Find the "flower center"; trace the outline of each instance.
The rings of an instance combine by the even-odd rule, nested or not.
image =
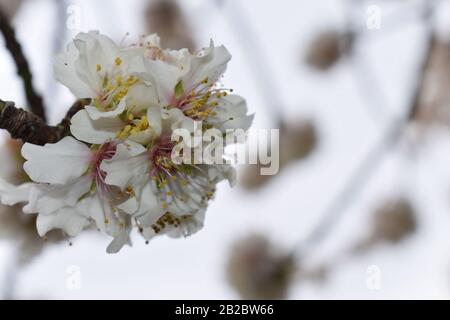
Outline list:
[[[99,64],[96,65],[96,70],[99,75],[101,79],[102,85],[102,91],[99,95],[99,98],[94,101],[95,106],[103,111],[107,111],[113,109],[128,93],[129,89],[139,81],[137,77],[133,76],[125,77],[123,71],[121,67],[123,63],[121,57],[116,57],[113,68],[112,68],[111,72],[102,72],[103,66]]]
[[[115,155],[118,143],[113,141],[105,143],[96,150],[94,149],[92,154],[91,165],[91,172],[97,185],[101,184],[102,185],[106,185],[105,179],[107,174],[100,167],[101,163],[105,160],[110,160]]]
[[[212,116],[216,115],[215,109],[218,107],[220,99],[227,96],[228,94],[233,92],[233,89],[228,89],[214,88],[214,84],[208,84],[208,78],[205,79],[191,89],[188,94],[184,94],[184,89],[182,98],[175,102],[175,106],[181,109],[185,115],[196,120],[205,120]],[[175,96],[178,94],[175,91]],[[179,87],[180,83],[176,86]]]

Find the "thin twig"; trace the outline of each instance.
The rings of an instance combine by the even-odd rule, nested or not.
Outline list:
[[[404,132],[412,117],[418,104],[419,95],[418,91],[425,75],[426,67],[430,58],[434,36],[432,25],[433,10],[434,8],[430,3],[426,4],[423,17],[426,25],[427,37],[425,42],[426,50],[421,64],[418,69],[418,74],[414,89],[411,95],[411,99],[407,105],[407,109],[403,117],[399,120],[394,120],[382,138],[359,164],[343,188],[332,201],[331,203],[325,210],[316,226],[308,236],[296,244],[293,250],[292,254],[298,258],[305,256],[312,246],[316,246],[328,236],[335,225],[340,221],[352,199],[366,186],[375,172],[387,155],[402,137]]]
[[[66,16],[67,0],[53,0],[54,4],[56,8],[55,21],[55,25],[51,50],[50,69],[52,68],[52,63],[53,59],[59,52],[63,51],[64,43],[66,36],[67,31],[66,22]],[[55,81],[52,74],[49,77],[46,85],[45,94],[46,97],[56,97],[59,87]]]
[[[348,0],[344,2],[344,8],[346,12],[346,26],[347,32],[352,40],[352,44],[350,52],[348,54],[352,70],[352,74],[354,79],[355,85],[359,88],[358,92],[365,101],[367,109],[365,108],[371,118],[373,118],[378,122],[381,120],[385,120],[388,115],[387,109],[388,101],[377,78],[372,71],[370,65],[370,61],[367,61],[367,57],[360,57],[358,50],[358,44],[359,44],[363,34],[360,29],[363,29],[359,26],[356,26],[353,22],[355,14],[355,7],[359,7],[359,2],[354,0]]]
[[[16,37],[15,32],[8,19],[0,7],[0,30],[5,40],[5,44],[15,63],[18,75],[22,78],[23,85],[30,110],[37,116],[41,118],[45,123],[46,121],[45,109],[42,97],[37,92],[34,87],[32,79],[32,74],[27,60],[20,44]]]
[[[70,108],[65,117],[57,126],[48,126],[41,118],[30,112],[15,107],[14,102],[7,102],[0,100],[0,129],[4,129],[8,131],[12,138],[39,145],[43,145],[47,143],[55,143],[64,137],[70,135],[70,121],[73,115],[87,105],[91,101],[87,100],[79,100]]]
[[[232,7],[233,11],[227,13],[228,24],[232,29],[243,50],[255,79],[255,81],[260,88],[260,93],[263,97],[263,100],[271,116],[275,121],[276,126],[281,127],[283,120],[283,99],[276,82],[274,73],[270,67],[270,63],[263,49],[257,33],[253,29],[247,18],[244,14],[243,9],[236,0]],[[226,5],[224,0],[216,0],[215,2],[218,7],[222,8]],[[231,10],[231,5],[230,8],[225,8]]]

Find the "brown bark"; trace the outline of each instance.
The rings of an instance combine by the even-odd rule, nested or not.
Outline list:
[[[76,101],[59,124],[55,126],[50,126],[45,123],[43,119],[32,113],[15,107],[14,102],[7,102],[0,100],[0,129],[4,129],[8,131],[12,138],[39,145],[43,145],[47,143],[56,143],[64,137],[70,135],[70,120],[74,114],[85,107],[90,101],[85,99]]]

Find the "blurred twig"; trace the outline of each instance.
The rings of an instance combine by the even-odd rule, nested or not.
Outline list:
[[[37,116],[46,122],[45,109],[42,97],[38,94],[33,85],[32,74],[27,60],[22,50],[22,48],[16,37],[15,32],[8,19],[0,7],[0,30],[5,40],[6,48],[9,50],[17,68],[18,75],[22,78],[23,85],[30,110]]]
[[[39,145],[43,145],[47,143],[55,143],[64,137],[70,134],[70,120],[74,114],[86,106],[90,100],[79,100],[70,108],[65,117],[57,126],[49,126],[40,118],[34,114],[21,109],[16,108],[14,102],[5,102],[0,99],[0,129],[4,129],[8,131],[12,138]]]
[[[344,214],[351,201],[364,187],[369,181],[386,156],[402,137],[405,130],[415,112],[419,95],[419,91],[426,69],[432,48],[434,34],[432,24],[433,11],[434,7],[430,2],[427,2],[424,8],[424,13],[423,18],[426,27],[425,52],[422,62],[418,69],[417,76],[408,106],[404,115],[401,119],[393,120],[388,129],[381,139],[368,153],[356,168],[343,188],[331,202],[331,203],[325,210],[316,226],[309,235],[295,246],[292,254],[298,256],[304,256],[313,245],[316,246],[326,237]]]

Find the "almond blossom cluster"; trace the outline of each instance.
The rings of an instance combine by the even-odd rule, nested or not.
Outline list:
[[[183,129],[193,133],[213,128],[224,134],[229,129],[248,130],[254,116],[248,115],[245,100],[230,90],[220,88],[217,83],[224,72],[231,56],[225,47],[212,44],[194,55],[186,49],[176,50],[161,49],[157,35],[142,37],[132,46],[118,46],[109,38],[96,32],[80,33],[68,46],[67,51],[56,58],[54,72],[57,80],[66,85],[78,99],[91,99],[91,103],[71,118],[71,135],[54,144],[39,146],[25,143],[21,151],[25,159],[24,170],[33,182],[15,186],[0,179],[0,201],[5,204],[24,203],[24,213],[38,214],[37,231],[42,236],[53,229],[60,229],[70,236],[75,236],[91,225],[113,238],[107,249],[108,253],[114,253],[130,242],[130,233],[135,228],[147,240],[161,234],[176,237],[192,235],[202,227],[209,200],[213,198],[217,183],[226,179],[233,185],[235,178],[234,168],[228,164],[199,164],[181,163],[171,160],[175,143],[172,138],[174,130]]]

